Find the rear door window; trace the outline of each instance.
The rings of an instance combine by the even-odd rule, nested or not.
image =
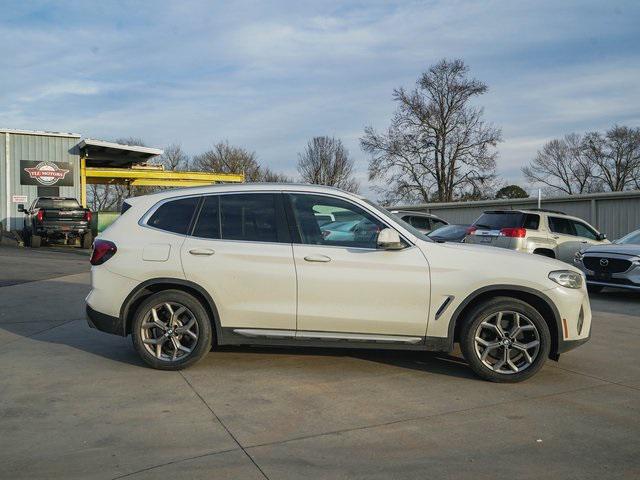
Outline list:
[[[573,221],[566,218],[549,216],[548,218],[549,222],[549,228],[551,232],[566,235],[571,235],[576,236],[576,232],[575,227]]]
[[[193,235],[197,237],[212,239],[220,239],[220,197],[216,195],[217,196],[206,196],[203,202],[194,230]]]
[[[278,213],[280,209],[276,203],[276,196],[280,200],[279,194],[261,193],[253,193],[251,194],[228,194],[220,196],[220,218],[221,222],[220,233],[221,239],[264,242],[283,242],[288,240],[283,235],[287,230],[285,217]]]
[[[149,219],[146,225],[162,230],[179,234],[186,234],[194,214],[199,198],[197,197],[184,198],[168,201],[159,206]]]

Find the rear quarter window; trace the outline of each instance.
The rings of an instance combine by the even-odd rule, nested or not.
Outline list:
[[[179,234],[186,234],[192,219],[199,199],[195,197],[186,198],[168,201],[159,206],[155,212],[151,216],[147,222],[147,225],[161,230]]]

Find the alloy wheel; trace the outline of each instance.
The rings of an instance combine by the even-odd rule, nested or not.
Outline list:
[[[475,332],[474,344],[475,352],[484,365],[495,372],[502,374],[515,374],[527,369],[533,364],[540,351],[540,335],[536,326],[528,317],[520,313],[512,311],[500,311],[485,318],[478,326]]]
[[[193,313],[185,306],[176,302],[166,302],[152,307],[146,315],[140,326],[140,336],[146,350],[155,357],[164,361],[174,362],[182,359],[190,354],[197,345],[199,332],[197,320]]]

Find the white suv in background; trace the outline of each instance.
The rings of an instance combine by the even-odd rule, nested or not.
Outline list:
[[[591,245],[600,245],[610,243],[603,234],[587,223],[579,218],[570,216],[558,211],[538,209],[533,210],[500,210],[486,211],[473,223],[465,240],[466,243],[498,247],[555,258],[568,263],[573,263],[576,252],[586,248]]]
[[[577,268],[549,259],[461,244],[433,242],[389,212],[358,196],[328,187],[274,184],[246,184],[173,190],[127,200],[122,216],[95,240],[92,258],[92,288],[86,300],[90,326],[120,336],[130,335],[142,359],[156,369],[175,370],[193,364],[218,345],[272,345],[451,351],[457,341],[471,368],[482,378],[502,382],[520,382],[537,372],[548,357],[558,360],[559,354],[586,342],[590,336],[591,311],[582,273]],[[352,234],[339,236],[325,235],[316,212],[328,212],[343,221],[356,222]]]
[[[426,234],[445,226],[449,223],[432,214],[420,212],[401,210],[392,210],[391,212],[404,221],[419,231]]]

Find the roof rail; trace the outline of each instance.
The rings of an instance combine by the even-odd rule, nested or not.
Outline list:
[[[539,208],[532,208],[527,210],[544,212],[548,213],[552,213],[566,215],[566,213],[562,211],[556,210],[547,209]]]

